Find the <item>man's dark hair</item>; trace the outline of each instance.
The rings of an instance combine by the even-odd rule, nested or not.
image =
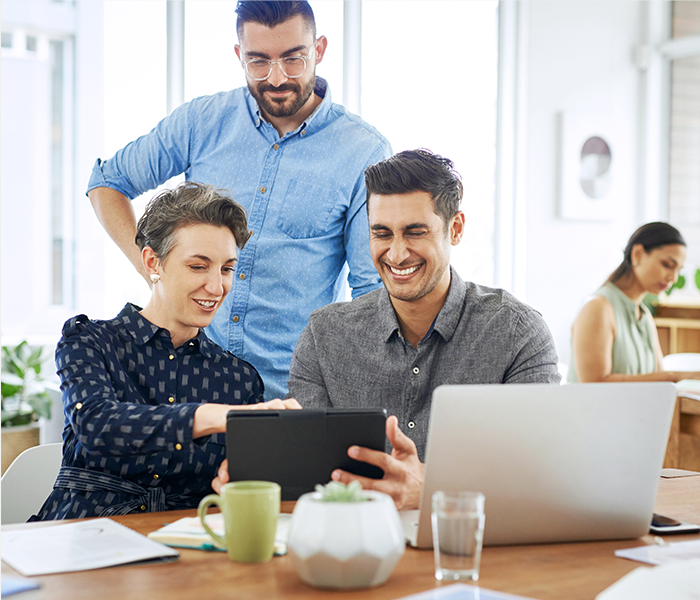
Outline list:
[[[680,232],[670,224],[663,222],[650,222],[638,228],[631,236],[623,253],[623,260],[620,264],[610,276],[607,281],[614,283],[627,276],[633,271],[631,254],[634,247],[638,244],[642,245],[646,253],[663,246],[670,245],[679,245],[686,246],[686,243]]]
[[[242,206],[235,202],[227,190],[217,189],[210,185],[190,181],[182,183],[175,188],[163,191],[150,200],[138,224],[135,242],[142,251],[145,246],[151,247],[160,260],[165,260],[175,244],[175,236],[177,229],[190,225],[203,224],[226,227],[231,231],[239,248],[243,248],[250,236],[247,226],[246,213]]]
[[[422,191],[431,195],[434,203],[434,212],[443,218],[446,227],[459,209],[463,194],[463,186],[459,174],[455,171],[453,162],[426,149],[403,151],[365,169],[365,179],[367,194],[367,207],[369,211],[369,200],[371,195],[399,195]]]
[[[298,15],[303,17],[312,33],[316,39],[316,28],[313,10],[307,1],[303,0],[272,1],[250,0],[239,0],[236,9],[237,17],[236,30],[240,41],[242,35],[243,25],[248,22],[253,22],[272,28]]]

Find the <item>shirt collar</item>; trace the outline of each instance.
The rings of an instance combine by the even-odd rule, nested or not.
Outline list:
[[[432,326],[432,330],[437,331],[445,341],[449,341],[456,329],[462,314],[466,290],[466,284],[452,267],[450,267],[451,278],[450,285],[445,301]],[[383,341],[388,342],[395,333],[400,336],[400,327],[388,293],[384,286],[378,296],[379,333]]]
[[[329,113],[332,101],[331,96],[330,89],[327,82],[324,78],[317,76],[315,84],[314,93],[323,99],[322,101],[314,111],[295,131],[286,135],[291,135],[303,129],[311,129],[306,133],[310,133],[315,129],[323,128],[324,124]],[[250,93],[247,87],[245,93],[249,111],[255,127],[259,129],[263,123],[268,123],[262,115],[256,100]]]
[[[121,325],[126,332],[132,337],[136,344],[140,345],[144,345],[150,342],[159,332],[163,332],[169,339],[171,334],[164,328],[158,327],[146,319],[140,314],[141,308],[131,303],[127,303],[120,313],[113,321],[116,325]],[[212,358],[212,347],[213,343],[206,335],[203,329],[200,329],[196,336],[184,344],[192,346],[202,354],[209,358]]]

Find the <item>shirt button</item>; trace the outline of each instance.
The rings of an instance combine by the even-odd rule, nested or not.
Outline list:
[[[175,397],[169,397],[168,400],[168,402],[173,403],[175,399],[173,398]]]
[[[239,279],[244,280],[246,277],[245,273],[240,273],[239,275]]]
[[[413,367],[412,372],[415,374],[419,374],[420,370],[417,366],[415,367]]]
[[[77,403],[76,405],[76,409],[78,409],[78,410],[82,408],[82,403]]]
[[[176,451],[177,450],[181,450],[182,449],[182,445],[179,443],[178,442],[175,446]]]
[[[415,422],[411,421],[409,421],[408,424],[407,423],[409,429],[413,429],[415,426],[416,425]]]
[[[256,125],[260,125],[260,120],[258,120],[260,119],[256,120]]]
[[[147,509],[148,508],[144,505],[141,505],[140,510],[142,511],[146,511]]]
[[[278,144],[274,144],[273,147],[274,150],[278,150],[279,149],[279,145]]]
[[[191,346],[194,346],[195,345],[194,342],[189,342],[190,347]]]
[[[175,356],[171,354],[170,356],[169,354],[169,359],[172,360],[176,357]]]
[[[305,135],[306,134],[306,130],[304,128],[301,132],[301,135]]]
[[[232,318],[233,322],[239,322],[240,319],[237,315]]]
[[[264,194],[267,190],[266,191],[266,186],[265,188],[264,186],[260,188],[260,192]]]
[[[159,480],[159,476],[158,474],[154,474],[153,477],[153,479],[157,480],[158,478]]]
[[[254,235],[254,231],[252,230],[249,231],[249,236],[253,237],[252,236]]]

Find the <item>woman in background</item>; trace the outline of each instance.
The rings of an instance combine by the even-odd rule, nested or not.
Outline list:
[[[129,302],[115,319],[91,321],[83,314],[66,321],[56,352],[56,362],[62,390],[65,417],[63,459],[54,489],[34,520],[78,518],[197,507],[201,498],[211,491],[210,484],[225,456],[226,417],[229,409],[300,408],[295,400],[263,402],[263,384],[255,368],[210,341],[202,329],[208,325],[231,288],[238,250],[249,238],[245,211],[223,191],[189,181],[152,199],[138,224],[136,242],[142,253],[143,264],[153,283],[151,300],[143,310]]]
[[[700,372],[663,371],[662,356],[657,331],[651,313],[641,302],[647,293],[660,294],[668,289],[677,279],[686,259],[686,244],[679,231],[667,223],[653,222],[641,226],[630,238],[624,251],[624,259],[594,296],[584,304],[572,326],[572,351],[573,363],[568,372],[568,382],[665,381],[677,382],[682,379],[700,379]]]

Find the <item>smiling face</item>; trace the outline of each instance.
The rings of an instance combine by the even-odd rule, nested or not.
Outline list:
[[[305,73],[299,78],[287,78],[278,64],[274,64],[269,78],[264,81],[255,81],[246,74],[248,89],[266,116],[279,117],[290,117],[295,115],[312,102],[312,97],[315,85],[315,65],[321,62],[326,45],[326,40],[323,36],[314,41],[313,32],[302,16],[298,15],[272,28],[259,23],[248,22],[243,25],[240,43],[235,49],[240,60],[244,61],[252,59],[279,60],[286,57],[295,57],[311,55],[307,61]]]
[[[459,211],[450,221],[446,229],[444,219],[435,213],[431,194],[421,191],[398,195],[371,195],[368,205],[371,255],[375,266],[393,301],[408,302],[429,301],[446,295],[450,282],[449,260],[451,246],[459,243],[464,228],[464,215]]]
[[[685,263],[687,251],[685,246],[678,244],[671,244],[658,247],[646,252],[642,245],[638,244],[633,249],[631,255],[633,262],[633,272],[639,284],[646,292],[658,295],[666,290],[677,280],[681,270]]]
[[[153,287],[153,296],[147,307],[142,312],[143,316],[156,325],[168,329],[176,347],[197,335],[198,329],[208,326],[231,288],[237,255],[236,241],[231,231],[226,227],[207,224],[194,224],[178,228],[175,233],[175,244],[165,260],[161,261],[149,246],[143,249],[144,263],[149,274],[156,273],[161,277]]]

